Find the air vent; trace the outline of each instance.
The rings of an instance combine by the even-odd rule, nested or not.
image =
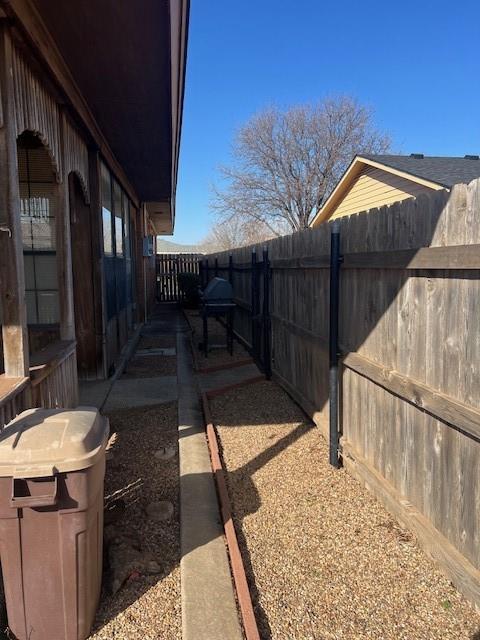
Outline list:
[[[410,157],[417,159],[424,159],[424,154],[418,153],[413,153],[409,155],[411,156]]]
[[[480,156],[478,155],[465,155],[464,157],[465,159],[474,160],[480,160]]]

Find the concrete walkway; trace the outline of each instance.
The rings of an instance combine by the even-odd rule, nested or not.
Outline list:
[[[260,377],[261,373],[255,363],[250,363],[243,366],[239,366],[210,372],[204,372],[199,374],[200,385],[202,390],[206,392],[213,391],[227,387],[227,386],[243,384]]]
[[[165,304],[158,307],[150,322],[143,326],[139,337],[154,338],[162,336],[176,336],[177,376],[161,376],[145,378],[121,378],[121,370],[115,380],[81,384],[80,404],[89,404],[107,411],[153,405],[178,401],[178,415],[180,482],[182,640],[243,640],[230,571],[205,432],[198,385],[194,373],[190,343],[189,326],[177,305]],[[218,372],[214,380],[208,379],[208,385],[213,388],[231,383],[225,371],[228,382],[221,383],[222,372]],[[140,349],[135,354],[144,356],[146,350],[158,356],[158,348]],[[166,348],[165,356],[172,355],[172,348]]]
[[[189,336],[183,334],[177,334],[177,357],[179,396],[178,402],[179,424],[180,478],[181,506],[181,540],[182,558],[181,563],[183,640],[239,640],[243,637],[240,628],[218,506],[197,386],[195,382]]]

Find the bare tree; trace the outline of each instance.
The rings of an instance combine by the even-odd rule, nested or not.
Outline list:
[[[360,153],[383,153],[390,148],[390,138],[374,128],[371,110],[358,104],[352,97],[330,98],[316,105],[295,106],[284,112],[275,107],[269,108],[256,115],[240,129],[233,147],[233,163],[220,169],[227,186],[223,189],[215,188],[212,206],[223,220],[233,217],[241,221],[253,220],[267,227],[272,235],[282,235],[286,226],[293,232],[307,227],[354,156]]]
[[[251,218],[245,219],[235,215],[232,215],[219,220],[215,223],[207,236],[200,245],[202,251],[206,253],[211,253],[219,251],[224,251],[265,241],[276,236],[272,232],[263,222],[255,220]]]

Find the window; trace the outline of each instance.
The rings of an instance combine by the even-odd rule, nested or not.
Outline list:
[[[123,210],[124,228],[125,250],[125,256],[127,260],[131,258],[130,235],[130,203],[125,193],[123,193]]]
[[[123,205],[124,203],[124,221],[125,243],[125,258],[126,286],[127,304],[133,302],[132,270],[131,226],[130,207],[131,205],[126,195],[124,193]]]
[[[112,221],[112,203],[111,180],[110,173],[107,167],[102,162],[101,167],[101,187],[102,209],[103,239],[104,255],[109,256],[113,256],[113,244]]]
[[[59,322],[58,284],[56,246],[56,221],[57,199],[55,177],[50,158],[46,149],[37,137],[27,132],[18,138],[18,168],[25,275],[25,290],[27,310],[27,321],[29,325],[42,324],[55,324]]]
[[[122,190],[118,182],[114,180],[114,186],[113,190],[114,204],[115,226],[115,245],[117,257],[123,257],[124,253],[123,232],[123,220],[122,197]]]

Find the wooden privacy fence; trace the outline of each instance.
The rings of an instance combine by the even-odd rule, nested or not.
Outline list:
[[[376,494],[392,513],[414,531],[423,546],[470,601],[480,604],[480,180],[457,186],[451,192],[441,191],[338,220],[341,254],[339,306],[340,389],[339,410],[340,445],[344,465]],[[316,228],[254,246],[207,256],[203,262],[203,272],[231,278],[237,307],[234,325],[237,336],[327,434],[329,387],[329,353],[330,247],[332,222]],[[261,267],[268,278],[255,276]]]
[[[199,262],[202,255],[196,254],[156,254],[156,296],[158,300],[164,302],[181,301],[183,297],[178,285],[178,274],[189,272],[199,274]]]

